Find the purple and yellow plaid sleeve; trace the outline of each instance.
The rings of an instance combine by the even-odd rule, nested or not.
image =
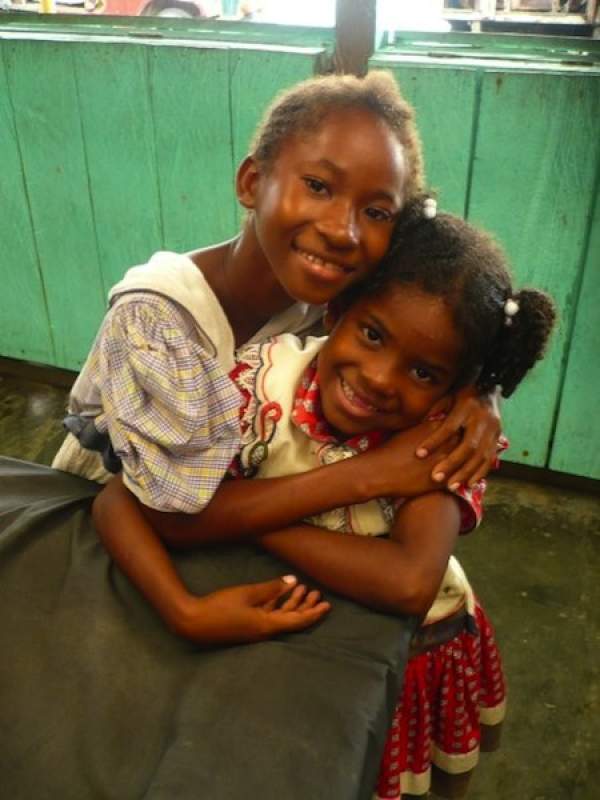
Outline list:
[[[191,513],[199,511],[208,503],[224,476],[239,447],[239,410],[241,399],[239,392],[217,361],[201,344],[192,320],[173,303],[159,296],[149,294],[117,306],[108,314],[94,349],[92,369],[100,389],[103,412],[97,420],[97,428],[108,431],[115,451],[122,458],[124,483],[144,504],[159,510]]]

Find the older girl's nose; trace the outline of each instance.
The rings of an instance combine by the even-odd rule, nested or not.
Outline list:
[[[320,234],[333,246],[340,248],[349,248],[356,247],[360,240],[360,232],[357,217],[355,211],[346,207],[341,207],[336,204],[329,209],[329,213],[325,214],[317,221],[316,226]]]

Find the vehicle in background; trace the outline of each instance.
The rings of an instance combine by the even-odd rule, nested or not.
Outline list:
[[[196,18],[215,18],[221,16],[221,2],[217,0],[102,0],[103,7],[101,13],[105,15],[126,16],[150,16]]]

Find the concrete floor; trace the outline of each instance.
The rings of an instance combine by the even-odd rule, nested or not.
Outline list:
[[[585,491],[561,488],[498,476],[491,481],[485,521],[477,533],[460,542],[458,553],[496,627],[509,683],[509,710],[500,751],[483,756],[468,793],[469,800],[592,800],[600,796],[600,484],[587,482]],[[0,454],[48,464],[62,439],[61,421],[70,375],[56,372],[25,374],[11,362],[0,362]]]

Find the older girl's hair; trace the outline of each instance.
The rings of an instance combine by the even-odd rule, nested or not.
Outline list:
[[[361,285],[350,289],[341,300],[342,306],[347,305],[365,294],[377,294],[394,284],[415,285],[424,292],[444,298],[452,311],[455,323],[464,341],[457,386],[474,382],[483,391],[488,391],[499,384],[504,397],[511,395],[525,375],[544,354],[556,317],[555,304],[545,292],[535,289],[515,290],[505,255],[491,236],[453,215],[442,212],[429,219],[425,210],[432,200],[422,195],[404,208],[397,222],[391,247],[382,265],[372,277]]]
[[[403,147],[407,169],[405,196],[408,200],[423,190],[423,163],[421,142],[416,127],[413,109],[403,96],[392,75],[384,71],[372,71],[362,78],[349,75],[331,75],[312,78],[298,84],[279,95],[267,110],[255,134],[251,148],[254,158],[268,168],[276,158],[282,145],[291,136],[316,131],[326,117],[339,111],[354,109],[366,110],[385,123]]]

